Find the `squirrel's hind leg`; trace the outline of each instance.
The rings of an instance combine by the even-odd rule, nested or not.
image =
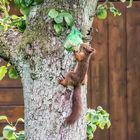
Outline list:
[[[86,74],[84,79],[81,84],[83,85],[87,85],[88,79],[88,75]]]

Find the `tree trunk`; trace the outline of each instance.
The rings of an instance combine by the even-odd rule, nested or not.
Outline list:
[[[47,12],[52,8],[60,8],[68,11],[72,11],[74,15],[76,20],[75,24],[78,29],[82,31],[85,40],[87,38],[87,34],[92,24],[93,18],[91,18],[95,10],[97,2],[96,0],[44,0],[44,3],[38,6],[32,7],[30,14],[27,21],[27,29],[20,38],[20,42],[12,44],[4,43],[3,48],[9,45],[9,50],[8,56],[6,52],[4,56],[5,57],[9,57],[9,53],[13,53],[10,57],[11,63],[16,66],[21,76],[23,87],[24,96],[25,116],[25,132],[26,140],[86,140],[86,127],[85,116],[87,109],[86,96],[87,92],[86,90],[86,86],[81,86],[82,106],[82,114],[79,120],[74,124],[69,126],[64,123],[65,118],[71,113],[71,108],[72,104],[71,100],[73,92],[73,87],[65,88],[58,83],[58,79],[63,75],[74,68],[73,55],[69,54],[64,51],[63,44],[67,34],[63,34],[59,37],[53,34],[53,30],[51,25],[48,21]],[[7,39],[14,43],[14,37],[11,39]],[[5,42],[5,40],[1,38],[0,42]],[[0,51],[2,57],[3,51]],[[17,50],[15,52],[15,45]]]
[[[81,95],[82,95],[83,103],[83,112],[81,117],[78,122],[77,121],[74,125],[68,126],[64,123],[65,118],[71,111],[70,106],[71,108],[72,87],[70,87],[66,89],[59,85],[57,81],[62,71],[60,65],[62,62],[64,65],[64,67],[69,67],[65,60],[64,61],[60,59],[57,60],[52,62],[50,58],[47,59],[49,60],[44,60],[42,76],[38,79],[36,80],[32,80],[31,76],[29,73],[30,69],[29,65],[24,65],[22,81],[23,83],[24,98],[25,108],[25,125],[26,139],[29,140],[72,140],[74,137],[74,140],[82,140],[86,139],[86,126],[85,119],[82,119],[85,117],[86,109],[86,91],[84,87],[83,88]],[[61,56],[56,56],[59,57]]]

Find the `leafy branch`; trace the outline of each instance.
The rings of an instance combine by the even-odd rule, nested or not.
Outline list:
[[[105,127],[106,125],[108,129],[111,125],[110,119],[109,118],[109,114],[100,106],[98,106],[97,109],[98,110],[88,109],[86,116],[87,126],[87,137],[89,140],[93,139],[94,135],[95,132],[97,128],[99,128],[103,130]]]
[[[24,120],[21,118],[17,119],[16,124],[15,122],[15,126],[13,123],[9,122],[8,118],[6,117],[8,116],[0,116],[0,121],[1,121],[5,120],[8,124],[3,128],[3,133],[2,131],[3,135],[3,138],[7,140],[25,140],[25,137],[24,130],[22,130],[18,132],[16,131],[16,127],[20,121],[21,122],[24,123]]]
[[[11,65],[9,62],[7,65],[3,66],[0,67],[0,80],[2,80],[8,72],[9,77],[12,79],[17,79],[19,75],[18,74],[15,68],[12,66]]]

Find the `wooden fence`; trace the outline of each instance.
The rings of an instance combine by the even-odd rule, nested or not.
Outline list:
[[[93,46],[96,48],[97,52],[94,62],[92,59],[89,74],[88,101],[89,107],[95,108],[99,105],[103,106],[110,114],[111,118],[112,125],[110,130],[100,131],[95,134],[95,140],[139,140],[140,138],[140,88],[140,42],[140,2],[135,2],[132,8],[126,9],[124,5],[118,3],[114,4],[119,8],[122,13],[122,16],[114,18],[112,15],[109,15],[107,20],[103,21],[95,20],[94,25],[94,29],[96,29],[93,35]]]
[[[99,105],[103,106],[110,114],[112,125],[110,129],[102,131],[98,130],[95,135],[95,140],[140,140],[140,115],[139,111],[140,103],[140,89],[139,91],[140,83],[140,25],[140,2],[135,2],[132,8],[126,10],[125,6],[119,3],[114,4],[121,9],[122,16],[113,18],[113,16],[109,14],[108,19],[104,21],[100,21],[95,19],[93,27],[94,28],[93,41],[93,45],[97,51],[95,59],[91,61],[90,66],[89,72],[88,97],[88,106],[91,108],[95,108]],[[20,80],[12,80],[7,77],[2,81],[0,81],[0,114],[5,114],[9,117],[10,121],[14,122],[18,118],[23,116],[23,101],[22,88]],[[0,133],[2,128],[6,124],[3,121],[0,125]],[[18,127],[23,127],[21,123]]]

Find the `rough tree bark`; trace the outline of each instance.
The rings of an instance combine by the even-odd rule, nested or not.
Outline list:
[[[83,112],[81,118],[74,125],[68,126],[64,124],[65,117],[69,115],[71,111],[71,99],[73,91],[72,87],[65,88],[58,84],[58,79],[61,75],[61,74],[65,75],[69,70],[73,68],[73,58],[72,54],[67,54],[64,50],[62,46],[63,42],[66,37],[66,34],[63,34],[59,37],[55,36],[52,32],[51,24],[48,23],[47,12],[48,14],[49,9],[56,7],[71,11],[74,13],[76,20],[76,26],[81,30],[84,35],[85,40],[88,36],[86,35],[92,24],[93,18],[92,16],[95,10],[97,2],[96,0],[44,0],[44,3],[38,6],[32,7],[30,14],[27,21],[27,27],[26,31],[22,34],[17,32],[13,30],[9,30],[5,33],[0,33],[0,56],[6,60],[10,61],[17,69],[20,74],[23,86],[24,95],[25,115],[25,128],[26,140],[86,140],[86,125],[84,117],[87,109],[86,102],[86,86],[82,86]]]

